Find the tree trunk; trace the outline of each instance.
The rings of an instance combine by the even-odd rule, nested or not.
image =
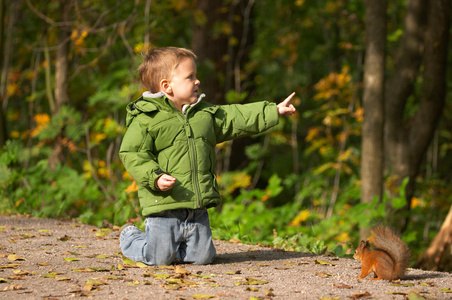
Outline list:
[[[3,66],[5,62],[3,49],[4,49],[4,27],[5,21],[4,23],[5,9],[5,2],[4,0],[0,0],[0,70],[2,70],[4,66]],[[5,116],[3,110],[3,98],[4,96],[2,92],[0,95],[0,148],[4,146],[6,142],[7,138],[6,121]]]
[[[193,33],[193,50],[198,56],[200,66],[199,71],[204,72],[199,76],[202,76],[201,89],[207,96],[209,102],[217,104],[224,104],[224,90],[225,92],[224,82],[220,82],[227,76],[224,58],[227,56],[228,42],[228,36],[222,34],[213,36],[212,29],[217,22],[227,22],[227,13],[221,9],[223,4],[222,1],[198,0],[196,8],[203,13],[206,19],[204,23],[197,19],[195,21]]]
[[[62,106],[69,103],[68,85],[69,53],[69,48],[71,33],[71,29],[69,25],[70,20],[70,16],[72,1],[60,0],[60,12],[62,19],[62,24],[59,28],[58,41],[58,45],[56,54],[55,69],[55,111],[51,113],[56,113],[60,110]]]
[[[436,236],[432,242],[430,246],[422,255],[416,266],[420,268],[438,271],[451,272],[452,270],[452,206],[451,206],[448,214],[439,232]]]
[[[416,164],[412,168],[413,175],[417,173],[419,168],[420,162],[431,140],[438,121],[444,106],[446,97],[446,83],[447,57],[448,49],[451,12],[452,7],[451,0],[439,0],[435,1],[430,1],[430,5],[428,13],[428,27],[426,33],[426,45],[423,84],[423,94],[410,137],[411,144],[413,148],[412,154],[413,160]],[[452,272],[452,205],[448,214],[439,232],[429,247],[423,254],[418,264],[419,267],[434,270]]]
[[[418,75],[422,60],[422,56],[426,18],[427,0],[412,0],[407,2],[407,10],[404,23],[404,32],[402,37],[401,44],[395,59],[393,74],[386,84],[384,144],[385,146],[385,166],[386,172],[390,175],[395,187],[400,186],[403,179],[410,175],[410,164],[411,164],[409,144],[409,129],[404,118],[405,110],[408,97],[413,94],[414,84]],[[396,220],[397,224],[392,224],[394,228],[402,228],[406,227],[406,221],[400,226],[400,220]],[[395,195],[390,193],[398,190],[397,188],[388,190],[390,197]]]
[[[60,0],[60,6],[61,24],[59,28],[58,39],[58,45],[56,53],[55,66],[55,89],[54,93],[55,97],[55,104],[54,111],[52,111],[52,115],[58,114],[58,113],[63,106],[69,104],[68,81],[69,59],[69,48],[71,35],[70,16],[72,5],[72,1]],[[60,141],[62,137],[62,133],[60,132],[55,142],[54,141],[53,151],[50,155],[48,161],[50,168],[53,169],[64,159],[62,156],[62,148]]]
[[[366,1],[366,51],[364,77],[363,108],[364,112],[362,134],[362,147],[361,170],[362,183],[361,192],[361,202],[370,204],[376,195],[381,198],[383,186],[383,174],[384,154],[383,139],[384,117],[384,83],[386,43],[386,1],[382,0]],[[369,228],[360,228],[360,235],[361,239],[367,238],[369,234]]]
[[[200,67],[198,70],[201,81],[201,91],[207,95],[207,101],[216,104],[225,104],[225,93],[231,89],[238,93],[244,92],[241,86],[241,71],[243,66],[247,59],[247,50],[251,43],[251,38],[252,34],[249,20],[254,0],[246,0],[234,1],[229,4],[223,1],[198,0],[196,8],[204,14],[206,18],[205,24],[195,20],[193,35],[193,50],[198,56]],[[240,168],[247,159],[244,149],[251,142],[250,138],[243,138],[229,142],[223,155],[217,155],[224,158],[223,164],[219,161],[221,167],[216,170],[220,172]],[[229,33],[226,31],[219,34],[213,32],[212,28],[218,28],[215,24],[228,24],[229,28]],[[226,4],[228,9],[223,9]],[[233,43],[234,39],[238,44]]]

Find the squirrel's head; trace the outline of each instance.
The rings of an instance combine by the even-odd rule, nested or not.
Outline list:
[[[359,247],[355,250],[353,257],[356,259],[360,259],[363,252],[365,248],[370,247],[370,245],[368,241],[363,241],[363,239],[360,243]]]

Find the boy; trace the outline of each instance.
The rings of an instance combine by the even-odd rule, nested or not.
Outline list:
[[[141,80],[147,91],[138,99],[127,106],[127,131],[124,136],[119,155],[126,169],[139,185],[138,194],[142,213],[145,217],[145,234],[135,226],[126,224],[120,232],[120,246],[124,255],[132,260],[151,265],[169,265],[177,258],[185,263],[206,264],[213,262],[216,252],[213,244],[207,208],[216,206],[221,202],[216,180],[215,145],[224,141],[265,131],[278,123],[278,115],[292,115],[296,110],[290,103],[294,93],[279,104],[263,102],[241,105],[214,106],[203,101],[204,94],[198,95],[200,81],[196,78],[197,70],[195,62],[196,56],[192,51],[183,48],[167,47],[150,49],[139,69]]]

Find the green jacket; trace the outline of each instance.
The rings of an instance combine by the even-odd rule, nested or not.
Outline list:
[[[204,95],[200,96],[198,102],[190,106],[182,113],[174,107],[170,100],[161,94],[151,94],[146,92],[142,96],[127,106],[126,132],[121,145],[119,155],[126,169],[138,184],[138,194],[143,216],[172,209],[187,208],[194,209],[202,207],[211,207],[220,204],[220,198],[216,176],[216,167],[215,148],[216,144],[229,140],[262,132],[278,124],[278,116],[276,104],[267,102],[262,102],[240,105],[226,105],[218,106],[210,104],[202,100]],[[176,182],[170,191],[161,192],[155,185],[156,179],[164,173],[166,173],[176,178]]]

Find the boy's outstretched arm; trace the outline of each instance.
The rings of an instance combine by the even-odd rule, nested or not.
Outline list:
[[[294,106],[291,104],[290,103],[291,99],[294,97],[295,93],[294,91],[291,95],[290,95],[283,101],[277,105],[278,113],[279,116],[284,115],[288,115],[290,116],[294,114],[296,110]]]

